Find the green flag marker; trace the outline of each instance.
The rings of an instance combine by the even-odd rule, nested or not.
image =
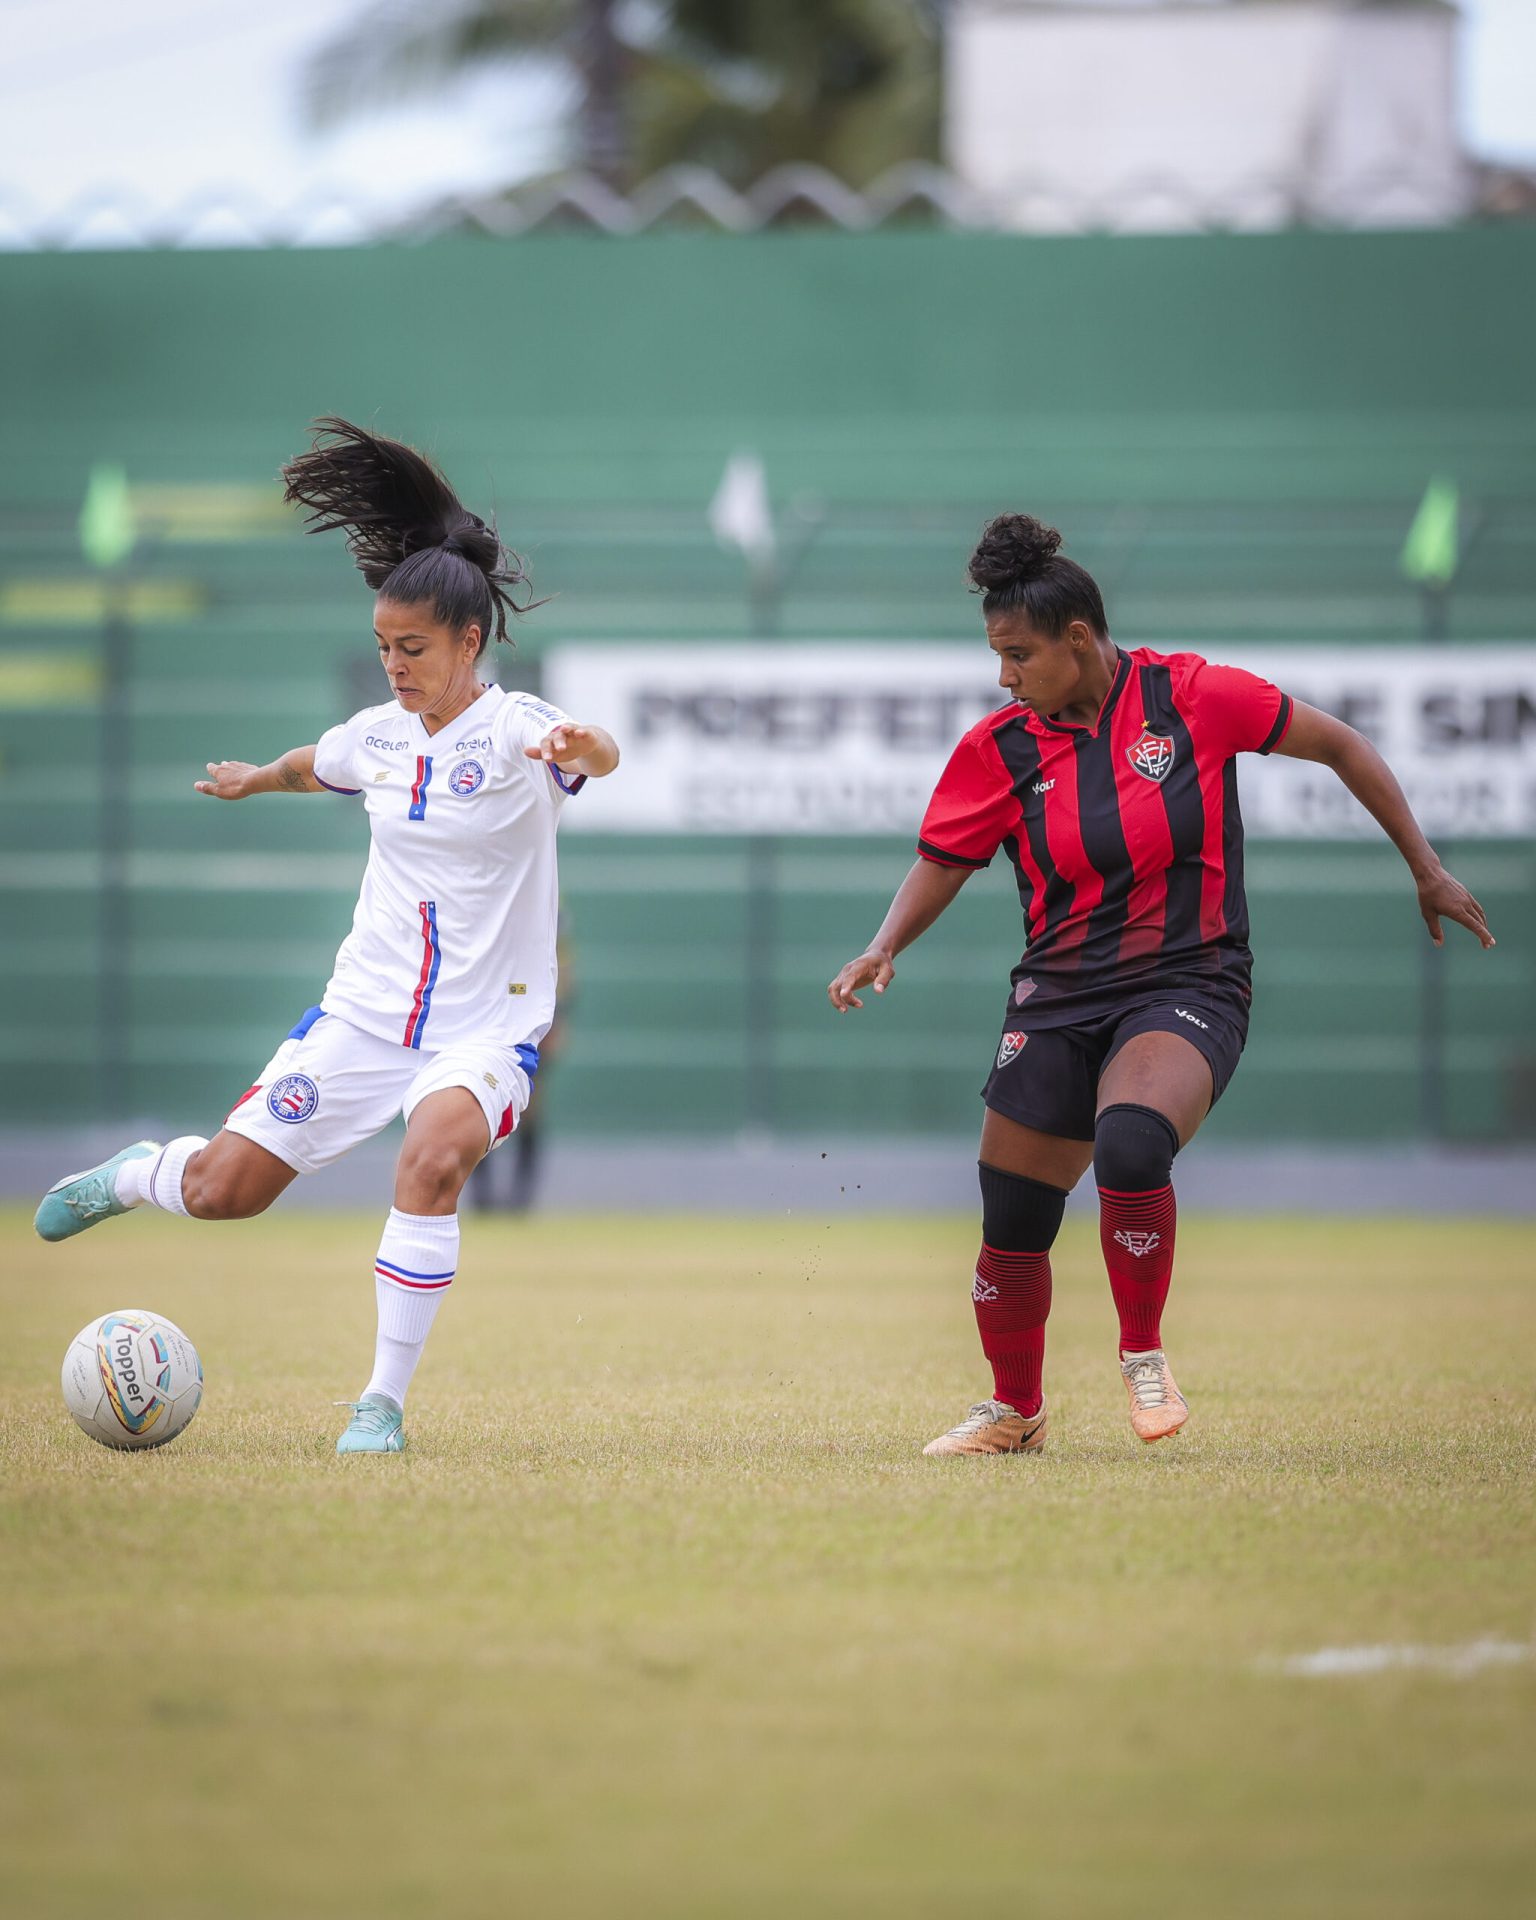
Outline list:
[[[92,468],[79,520],[79,534],[83,553],[90,564],[101,569],[110,568],[126,558],[135,544],[136,528],[126,475],[120,466],[101,464]]]
[[[1430,480],[1403,547],[1400,562],[1405,577],[1425,587],[1444,588],[1453,580],[1459,561],[1459,494],[1454,482],[1438,476]]]

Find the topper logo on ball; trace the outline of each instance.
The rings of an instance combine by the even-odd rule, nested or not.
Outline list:
[[[120,1390],[136,1401],[141,1401],[143,1396],[134,1362],[134,1348],[131,1336],[121,1331],[113,1341],[112,1365]]]
[[[64,1398],[76,1422],[91,1439],[113,1448],[156,1447],[175,1437],[193,1417],[201,1400],[203,1375],[196,1349],[176,1325],[147,1310],[123,1309],[103,1316],[82,1329],[67,1351],[60,1377]]]

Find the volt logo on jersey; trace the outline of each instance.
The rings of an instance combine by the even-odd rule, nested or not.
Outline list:
[[[451,771],[448,780],[449,791],[457,797],[467,797],[475,793],[484,784],[485,774],[482,764],[471,757],[458,762]]]
[[[1131,765],[1138,774],[1156,784],[1162,784],[1172,766],[1175,756],[1175,745],[1172,739],[1146,728],[1126,751]]]

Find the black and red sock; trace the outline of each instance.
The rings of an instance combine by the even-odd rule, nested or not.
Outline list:
[[[1099,1190],[1101,1247],[1120,1324],[1120,1352],[1147,1352],[1162,1346],[1161,1315],[1169,1292],[1175,1247],[1176,1201],[1169,1174],[1179,1141],[1170,1121],[1154,1109],[1125,1102],[1105,1109],[1096,1126],[1094,1166]]]
[[[994,1397],[1029,1417],[1041,1406],[1043,1356],[1052,1285],[1050,1250],[1060,1226],[1066,1195],[1060,1189],[980,1163],[983,1204],[983,1240],[973,1281],[973,1302],[983,1350],[994,1371]]]

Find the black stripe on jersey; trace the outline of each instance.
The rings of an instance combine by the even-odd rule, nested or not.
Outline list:
[[[1094,967],[1117,965],[1120,937],[1126,924],[1135,874],[1120,814],[1119,792],[1114,770],[1112,742],[1107,724],[1099,736],[1083,731],[1074,741],[1078,805],[1078,829],[1088,861],[1102,877],[1101,898],[1089,915],[1080,952],[1087,965]]]
[[[1291,697],[1282,693],[1277,717],[1269,733],[1256,751],[1262,755],[1268,755],[1279,742],[1287,728],[1293,709]]]
[[[1226,938],[1246,947],[1249,933],[1244,884],[1244,840],[1239,798],[1236,760],[1228,760],[1223,771],[1223,851],[1224,875],[1223,913]]]
[[[1173,861],[1167,872],[1163,945],[1164,951],[1199,946],[1202,878],[1201,854],[1205,836],[1204,808],[1192,739],[1173,699],[1171,670],[1166,666],[1150,664],[1139,669],[1146,725],[1172,738],[1175,749],[1174,762],[1160,788],[1173,850]]]
[[[985,869],[990,863],[990,858],[978,859],[967,857],[939,847],[921,838],[917,842],[919,852],[935,862],[972,869]]]
[[[1021,827],[1035,865],[1045,880],[1040,940],[1052,934],[1071,910],[1074,888],[1058,874],[1049,852],[1042,808],[1029,809],[1027,798],[1029,786],[1040,775],[1040,743],[1022,722],[1000,728],[993,737],[1022,809]],[[1015,830],[1010,851],[1015,863],[1021,900],[1026,912],[1026,928],[1033,899],[1032,886],[1018,856],[1019,829]]]
[[[1013,867],[1027,936],[1030,928],[1030,917],[1035,895],[1033,884],[1022,862],[1017,834],[1010,834],[1002,841],[1003,848]]]

